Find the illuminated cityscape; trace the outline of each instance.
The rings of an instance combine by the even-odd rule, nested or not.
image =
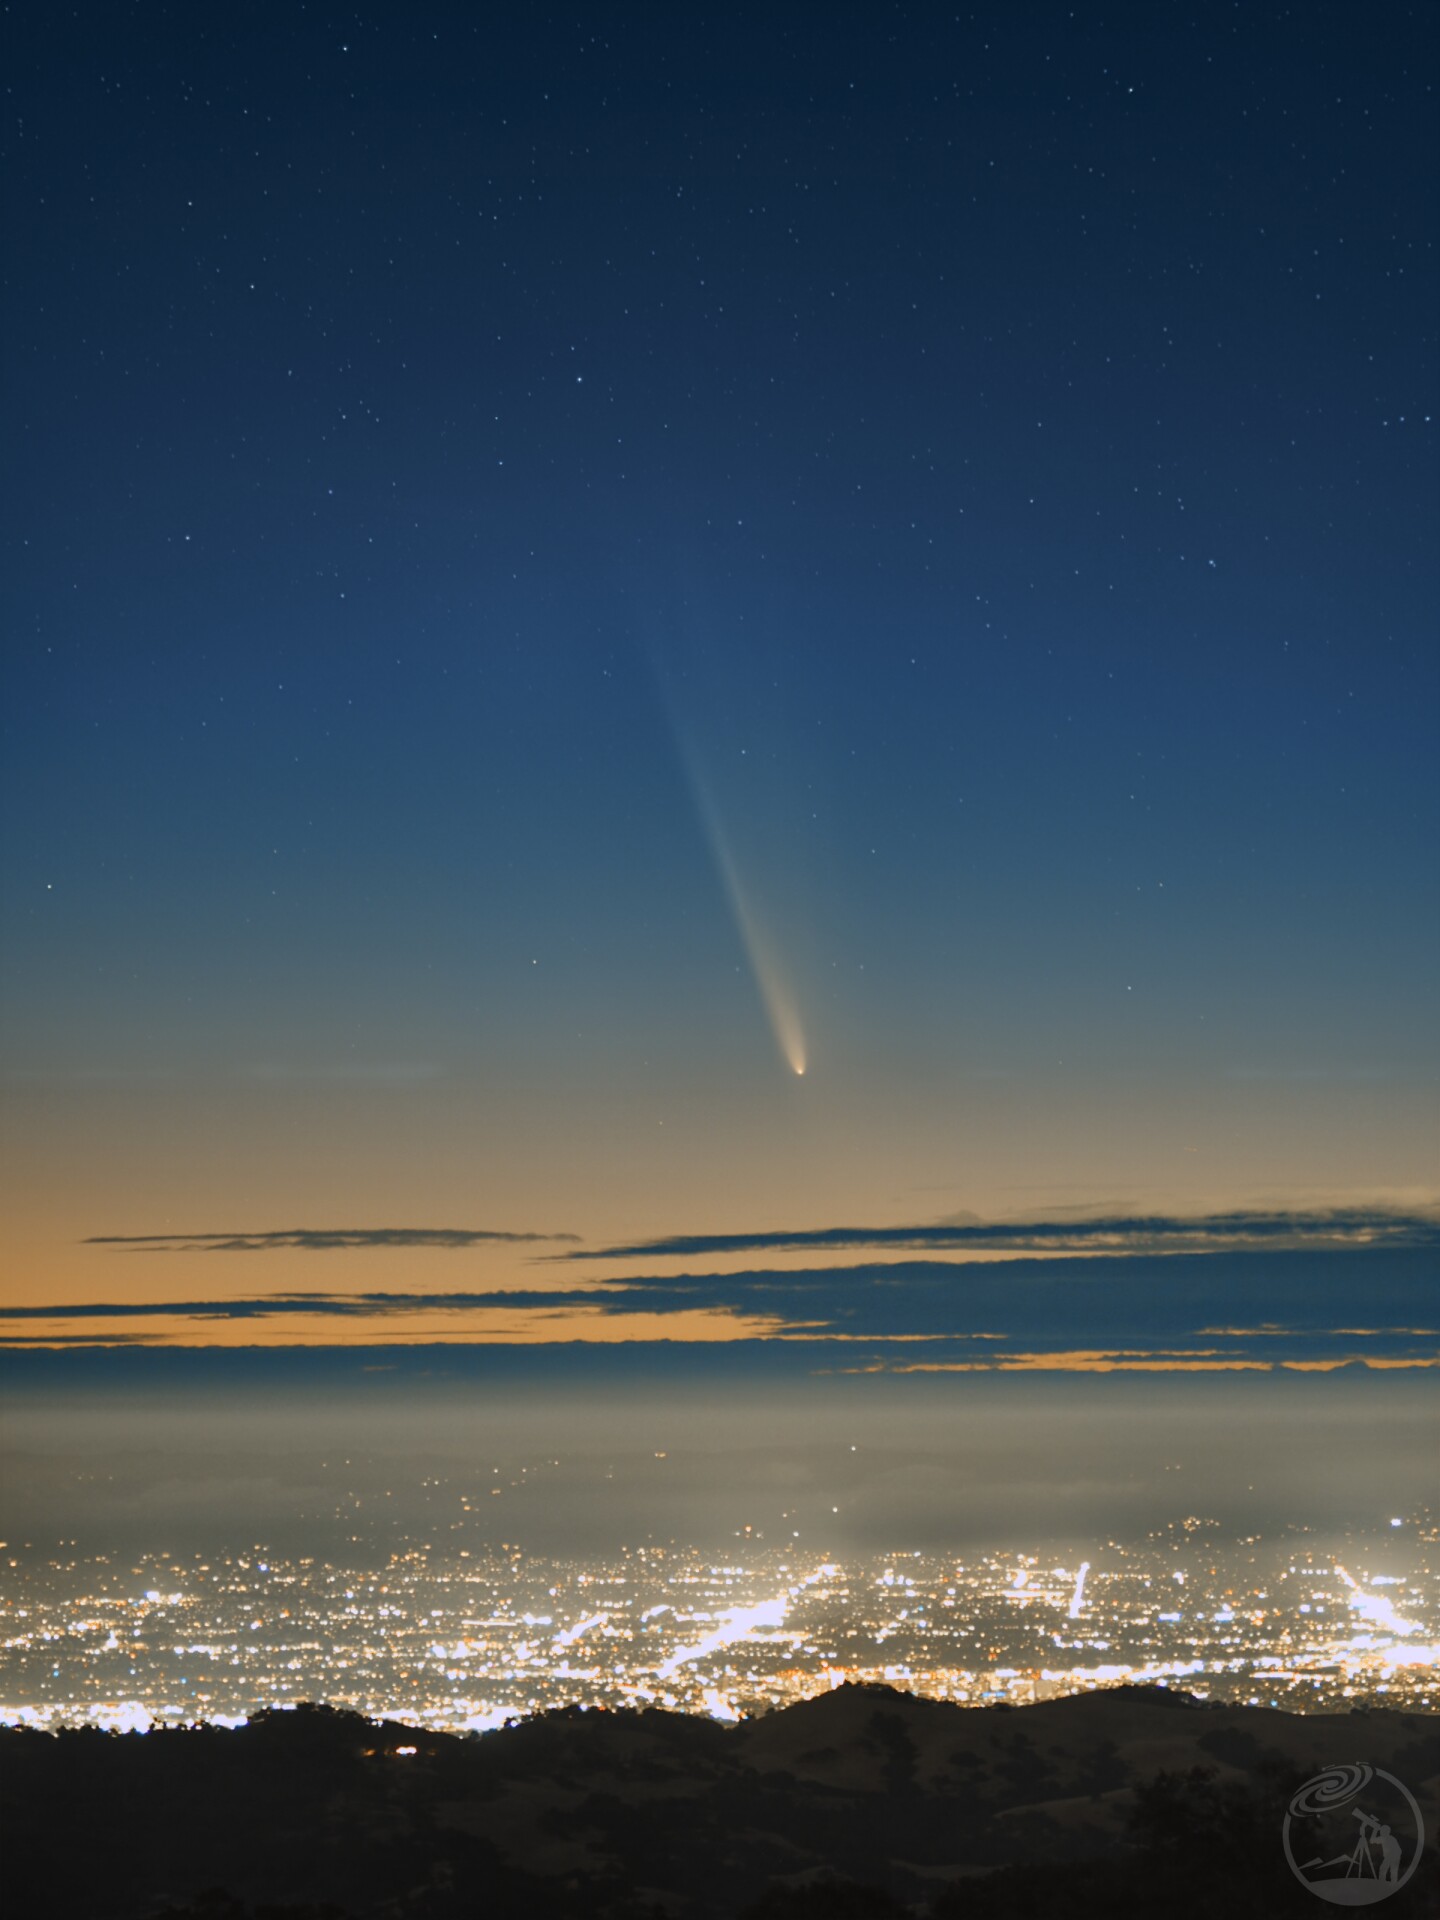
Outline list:
[[[239,1722],[260,1707],[314,1699],[428,1727],[479,1730],[565,1703],[659,1706],[731,1719],[787,1704],[847,1680],[875,1681],[963,1703],[1019,1703],[1122,1682],[1174,1685],[1208,1698],[1316,1711],[1372,1703],[1422,1710],[1440,1705],[1440,1584],[1434,1519],[1411,1513],[1323,1542],[1299,1529],[1277,1537],[1225,1538],[1214,1522],[1191,1516],[1136,1542],[1100,1541],[1086,1557],[1007,1551],[962,1558],[919,1552],[838,1558],[739,1535],[725,1555],[654,1543],[580,1561],[504,1546],[465,1550],[414,1539],[378,1556],[284,1558],[265,1551],[68,1558],[11,1541],[5,1548],[0,1721],[45,1727]]]

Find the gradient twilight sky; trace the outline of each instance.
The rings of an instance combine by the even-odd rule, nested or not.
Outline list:
[[[307,1345],[794,1336],[877,1366],[1083,1365],[1433,1364],[1440,1126],[1435,96],[1440,20],[1432,6],[1049,5],[495,9],[448,4],[171,8],[146,0],[8,15],[3,1043],[7,1341]]]

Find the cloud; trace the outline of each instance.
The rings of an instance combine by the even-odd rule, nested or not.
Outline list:
[[[1440,1216],[1432,1209],[1405,1211],[1359,1207],[1300,1210],[1250,1210],[1189,1217],[1116,1215],[1078,1219],[982,1223],[960,1216],[938,1223],[871,1228],[843,1227],[751,1233],[682,1235],[549,1256],[556,1261],[703,1256],[744,1252],[821,1252],[892,1248],[910,1251],[1113,1251],[1133,1254],[1309,1245],[1316,1247],[1355,1245],[1440,1246]]]
[[[418,1316],[453,1316],[453,1339],[482,1342],[495,1336],[495,1317],[564,1315],[567,1339],[586,1318],[609,1322],[622,1339],[626,1320],[674,1320],[683,1339],[686,1316],[703,1315],[743,1336],[827,1344],[858,1364],[994,1367],[1071,1363],[1065,1356],[1109,1354],[1129,1361],[1148,1356],[1157,1366],[1335,1363],[1350,1358],[1415,1364],[1435,1356],[1432,1249],[1401,1245],[1345,1245],[1174,1253],[1096,1252],[1084,1260],[1050,1253],[975,1264],[923,1259],[802,1269],[627,1276],[574,1286],[474,1291],[288,1291],[242,1297],[99,1301],[0,1308],[0,1322],[38,1335],[40,1323],[57,1331],[169,1321],[155,1336],[174,1337],[174,1322],[190,1322],[194,1338],[215,1322],[272,1323],[269,1338],[283,1342],[285,1323],[325,1321],[371,1326],[377,1339],[409,1339]],[[1258,1296],[1267,1304],[1263,1322],[1253,1316]]]
[[[443,1077],[445,1069],[434,1062],[347,1062],[329,1065],[297,1066],[292,1063],[261,1062],[241,1070],[241,1077],[268,1083],[330,1084],[380,1086],[404,1086],[424,1084]]]
[[[426,1248],[457,1249],[492,1243],[579,1242],[575,1234],[434,1228],[296,1229],[249,1232],[212,1232],[181,1234],[119,1235],[90,1236],[82,1244],[117,1247],[126,1250],[204,1252],[252,1252],[276,1250],[328,1251],[367,1248]]]
[[[167,1316],[196,1319],[235,1320],[302,1314],[343,1317],[376,1317],[428,1311],[470,1311],[495,1307],[531,1307],[592,1301],[595,1296],[581,1291],[563,1293],[497,1291],[480,1293],[406,1294],[388,1293],[279,1293],[248,1298],[195,1300],[154,1300],[139,1302],[90,1302],[48,1306],[32,1305],[0,1307],[0,1320],[75,1319],[120,1319]]]
[[[97,1338],[92,1332],[79,1333],[0,1334],[0,1348],[23,1349],[92,1346]],[[140,1333],[107,1333],[104,1337],[106,1346],[141,1346],[149,1344],[147,1335]]]

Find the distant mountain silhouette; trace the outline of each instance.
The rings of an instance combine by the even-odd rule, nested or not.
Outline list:
[[[1321,1911],[1286,1868],[1279,1837],[1289,1794],[1327,1762],[1358,1757],[1396,1773],[1431,1808],[1440,1771],[1440,1716],[1386,1711],[1320,1716],[1202,1703],[1178,1691],[1125,1687],[1019,1708],[964,1708],[881,1687],[849,1685],[734,1727],[670,1712],[560,1709],[479,1737],[438,1734],[316,1705],[262,1713],[240,1730],[200,1728],[136,1734],[0,1730],[0,1786],[7,1836],[0,1885],[7,1913],[58,1920],[560,1920],[920,1920],[1125,1920],[1125,1916],[1256,1920]],[[1388,1920],[1434,1911],[1434,1849],[1412,1882],[1384,1905]]]

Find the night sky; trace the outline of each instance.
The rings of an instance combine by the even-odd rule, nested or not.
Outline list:
[[[625,1378],[667,1383],[668,1340],[790,1342],[796,1369],[1435,1366],[1439,899],[1435,8],[1192,4],[505,9],[416,4],[13,7],[6,19],[3,1052],[8,1369],[132,1365],[134,1345],[349,1348],[417,1342],[628,1342]]]

